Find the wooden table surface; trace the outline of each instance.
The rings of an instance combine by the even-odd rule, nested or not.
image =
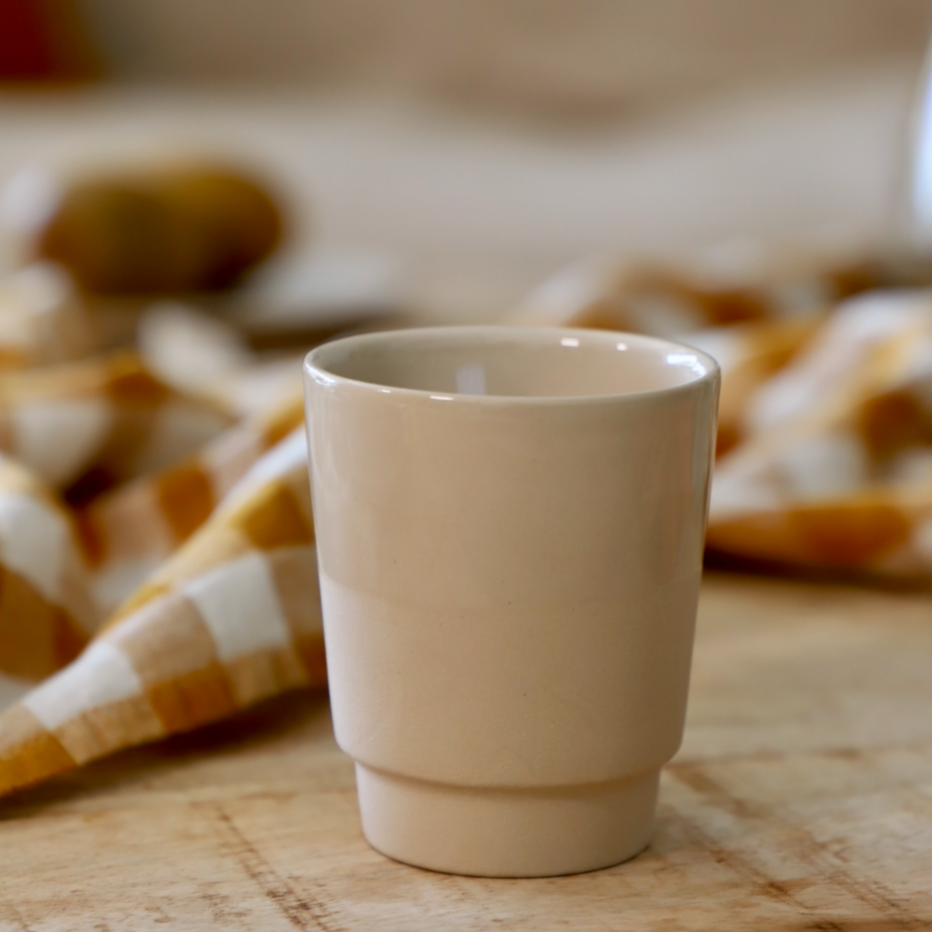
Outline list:
[[[371,850],[360,835],[351,764],[334,743],[325,696],[297,693],[200,733],[120,756],[0,803],[0,932],[54,930],[346,930],[708,930],[818,929],[856,932],[932,928],[932,596],[714,574],[706,580],[701,607],[687,735],[681,752],[664,772],[655,839],[647,851],[626,865],[585,875],[537,880],[480,880],[435,874],[394,863]]]

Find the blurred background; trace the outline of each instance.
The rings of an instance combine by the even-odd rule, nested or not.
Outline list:
[[[783,240],[816,234],[873,244],[890,234],[907,143],[908,114],[932,22],[932,5],[920,0],[385,0],[0,0],[0,186],[28,166],[54,168],[178,150],[236,156],[263,173],[289,214],[289,254],[316,257],[329,271],[322,291],[337,297],[345,290],[364,301],[386,295],[438,320],[490,320],[503,316],[537,283],[568,262],[600,252],[671,253],[748,237]]]
[[[103,619],[207,518],[249,466],[301,424],[301,359],[311,345],[342,332],[408,324],[502,321],[611,329],[673,337],[712,353],[724,372],[707,553],[727,566],[932,580],[932,107],[925,62],[932,31],[932,0],[50,0],[0,0],[0,455],[20,462],[87,527],[115,529],[114,562],[93,563],[91,583]],[[0,673],[35,676],[37,651],[0,651]],[[75,547],[77,560],[100,561],[109,530]],[[156,501],[173,510],[155,518],[157,547],[140,534]],[[10,630],[39,630],[7,598]]]

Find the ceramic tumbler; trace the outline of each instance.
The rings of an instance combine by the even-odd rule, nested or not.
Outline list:
[[[420,329],[353,336],[322,345],[305,359],[305,381],[312,487],[332,710],[337,742],[355,761],[363,833],[374,848],[402,862],[446,872],[487,876],[542,876],[586,871],[622,862],[645,848],[651,836],[660,769],[677,751],[683,732],[702,559],[719,384],[718,366],[698,350],[643,336],[597,331],[492,326]]]

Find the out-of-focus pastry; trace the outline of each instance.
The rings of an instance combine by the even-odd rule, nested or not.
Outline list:
[[[29,234],[26,250],[34,258],[57,262],[69,271],[80,290],[89,295],[160,295],[220,291],[236,285],[244,275],[272,254],[283,237],[284,223],[281,207],[260,181],[239,170],[205,162],[188,162],[126,171],[103,172],[66,182],[47,184],[45,210]]]

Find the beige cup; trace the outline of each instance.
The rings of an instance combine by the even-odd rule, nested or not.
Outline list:
[[[355,761],[363,831],[374,848],[397,860],[440,871],[487,876],[540,876],[593,870],[629,859],[650,842],[660,769],[680,745],[684,722],[706,516],[719,380],[716,362],[694,349],[651,338],[598,331],[493,327],[455,327],[358,335],[321,346],[306,357],[305,380],[313,491],[330,690],[337,742]]]

